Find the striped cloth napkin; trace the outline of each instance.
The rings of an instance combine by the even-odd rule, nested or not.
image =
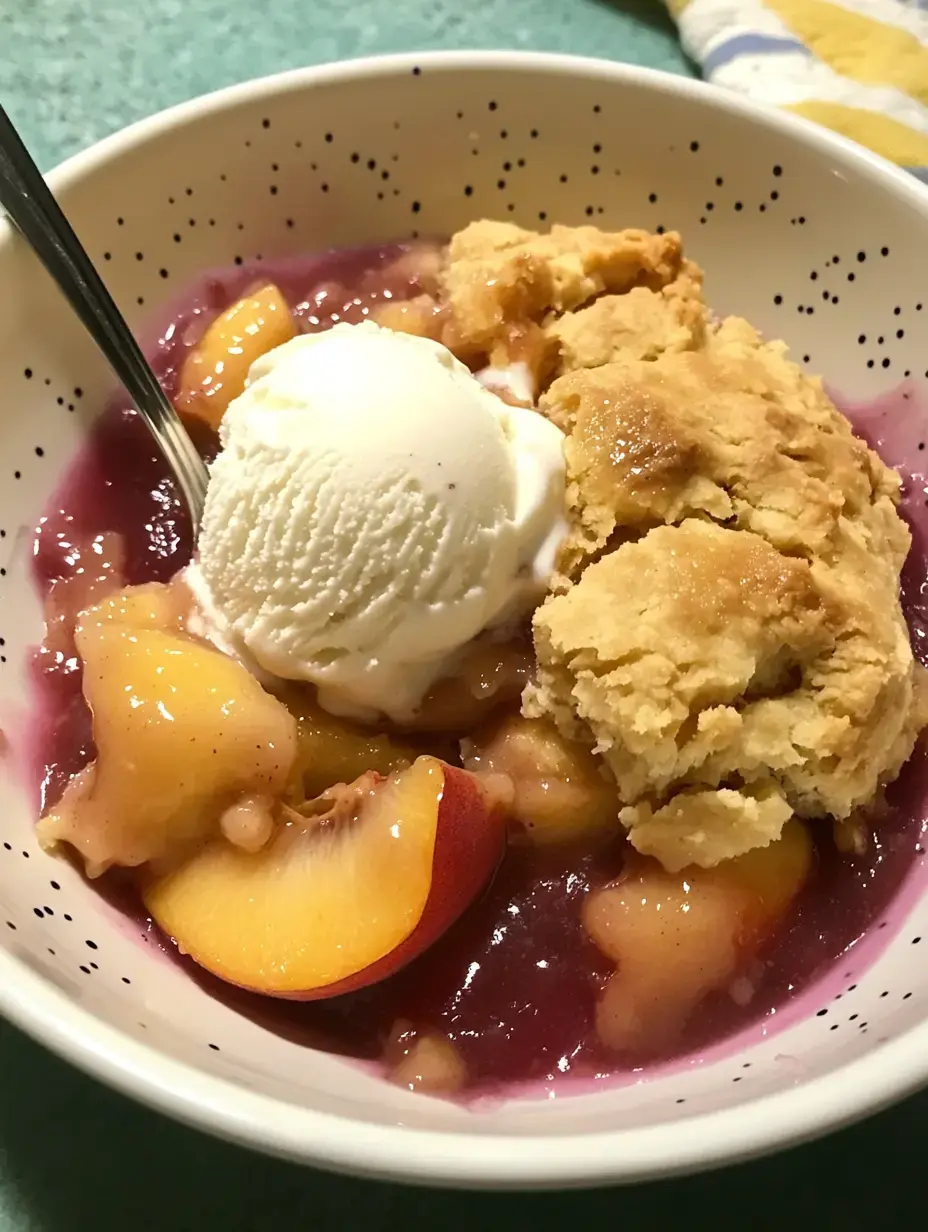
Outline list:
[[[684,47],[710,81],[830,127],[928,181],[928,0],[665,0],[679,27]]]

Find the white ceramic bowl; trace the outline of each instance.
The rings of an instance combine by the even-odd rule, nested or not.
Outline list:
[[[707,271],[710,302],[780,336],[845,392],[864,397],[928,372],[928,309],[928,190],[839,137],[686,80],[603,62],[510,53],[456,53],[362,61],[283,75],[227,90],[140,123],[67,162],[50,180],[131,323],[138,323],[201,269],[242,256],[269,255],[425,233],[449,233],[477,216],[509,217],[529,226],[555,222],[678,228]],[[67,866],[42,854],[34,841],[31,805],[10,764],[0,783],[0,1008],[14,1023],[101,1079],[184,1121],[277,1154],[346,1170],[439,1183],[549,1185],[636,1179],[723,1163],[813,1136],[898,1098],[928,1078],[928,971],[912,941],[928,928],[928,898],[918,901],[918,868],[906,899],[889,914],[882,955],[872,937],[857,947],[782,1024],[652,1079],[544,1102],[517,1100],[475,1111],[400,1091],[343,1060],[301,1048],[237,1016],[147,947]],[[16,750],[28,704],[26,659],[41,630],[39,606],[27,579],[31,527],[113,382],[89,341],[22,243],[0,228],[0,566],[0,722]]]

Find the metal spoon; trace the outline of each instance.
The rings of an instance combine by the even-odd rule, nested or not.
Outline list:
[[[199,530],[207,486],[207,470],[192,441],[90,259],[46,185],[41,174],[5,111],[0,105],[0,200],[14,226],[19,230],[70,303],[131,398],[167,460],[188,505],[195,538]]]

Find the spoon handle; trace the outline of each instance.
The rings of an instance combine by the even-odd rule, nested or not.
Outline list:
[[[48,187],[4,109],[0,105],[0,200],[14,226],[20,231],[69,302],[125,388],[172,467],[189,509],[196,537],[205,497],[208,472],[169,399],[163,390],[111,296]]]

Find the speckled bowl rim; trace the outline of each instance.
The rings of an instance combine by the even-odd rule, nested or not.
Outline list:
[[[158,1111],[221,1137],[283,1158],[361,1175],[439,1185],[495,1188],[560,1187],[634,1181],[692,1172],[755,1157],[817,1137],[880,1109],[928,1083],[928,1022],[921,1023],[833,1073],[732,1108],[641,1129],[542,1136],[424,1132],[397,1125],[377,1125],[280,1103],[172,1059],[105,1024],[6,953],[0,951],[0,1013],[42,1044],[94,1077]],[[627,83],[739,115],[846,166],[925,214],[928,235],[928,189],[913,177],[844,138],[791,115],[767,109],[707,84],[664,72],[582,57],[542,53],[464,51],[386,55],[294,70],[232,86],[179,105],[135,123],[65,161],[47,177],[56,193],[160,134],[249,99],[304,91],[317,85],[408,73],[419,64],[432,72],[466,70],[545,73]]]

